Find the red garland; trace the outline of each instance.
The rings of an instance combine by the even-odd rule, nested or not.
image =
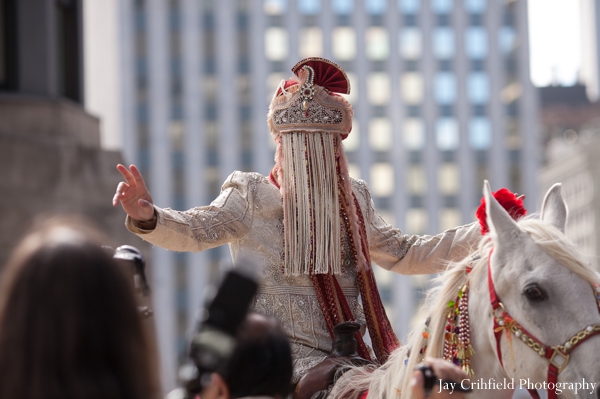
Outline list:
[[[518,199],[516,195],[506,188],[502,188],[492,194],[494,197],[515,221],[526,215],[527,211],[524,207],[522,199]],[[484,235],[490,231],[487,224],[486,206],[485,197],[482,197],[480,205],[476,212],[476,216],[479,221],[481,228],[481,234]]]

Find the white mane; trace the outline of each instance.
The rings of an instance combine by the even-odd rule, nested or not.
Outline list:
[[[393,352],[387,362],[378,369],[355,368],[347,373],[342,384],[332,392],[334,397],[357,398],[365,391],[369,391],[368,398],[399,398],[402,393],[411,394],[410,377],[414,368],[423,358],[421,348],[427,346],[426,352],[427,356],[441,358],[443,354],[445,327],[448,302],[455,299],[459,290],[469,277],[471,289],[479,285],[475,283],[487,278],[487,265],[492,243],[490,235],[486,234],[480,241],[476,251],[461,261],[449,265],[447,271],[439,275],[434,281],[434,286],[429,292],[418,314],[419,326],[410,333],[404,345]],[[564,234],[555,227],[538,219],[524,218],[517,223],[520,229],[529,235],[542,250],[580,277],[591,284],[598,281],[598,275]],[[429,317],[428,338],[424,339],[425,322]],[[467,267],[472,265],[473,269],[470,274],[466,274]],[[479,260],[472,261],[478,254]]]

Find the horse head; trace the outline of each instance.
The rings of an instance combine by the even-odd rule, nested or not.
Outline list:
[[[526,219],[515,222],[493,197],[487,181],[484,188],[489,233],[480,246],[483,265],[477,271],[480,278],[472,276],[471,287],[469,307],[472,346],[477,349],[472,359],[472,366],[476,374],[473,382],[497,382],[512,381],[517,388],[521,383],[524,388],[538,388],[552,381],[551,373],[558,374],[554,381],[559,384],[561,397],[596,397],[600,380],[600,365],[597,359],[600,352],[600,316],[598,294],[599,277],[564,234],[567,217],[567,207],[561,195],[560,184],[553,185],[544,198],[540,219]],[[492,391],[482,392],[483,396],[510,397],[510,391]],[[492,306],[494,299],[490,293],[495,291],[498,305]],[[491,270],[491,280],[487,276]],[[553,396],[550,388],[549,397]]]

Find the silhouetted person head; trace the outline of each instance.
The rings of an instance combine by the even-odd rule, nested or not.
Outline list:
[[[0,398],[55,399],[147,399],[157,397],[158,389],[153,347],[140,318],[132,285],[122,266],[100,247],[99,235],[91,230],[55,222],[46,225],[25,237],[16,249],[5,270],[0,290]]]
[[[201,394],[202,399],[220,399],[239,398],[253,396],[265,396],[283,399],[290,393],[292,374],[292,361],[290,345],[285,331],[273,320],[256,313],[250,313],[240,328],[235,349],[223,373],[212,373],[212,381]]]

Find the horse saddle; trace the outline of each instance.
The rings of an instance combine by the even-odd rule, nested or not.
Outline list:
[[[343,374],[343,369],[338,374],[338,370],[345,366],[360,366],[371,364],[371,362],[359,356],[357,352],[357,341],[355,337],[356,332],[360,329],[361,324],[351,321],[338,324],[334,328],[334,337],[332,345],[332,352],[325,360],[308,370],[306,374],[302,377],[296,386],[294,394],[294,399],[319,399],[326,398],[331,388],[339,377]]]

